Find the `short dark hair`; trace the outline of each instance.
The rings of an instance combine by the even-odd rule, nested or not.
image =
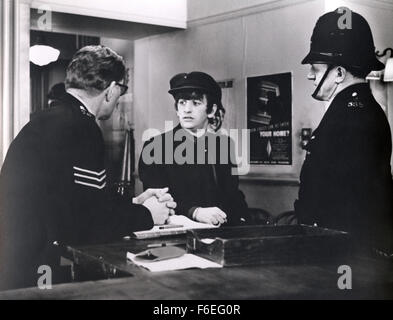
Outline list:
[[[125,64],[123,58],[110,48],[99,45],[87,46],[76,52],[67,68],[65,83],[66,89],[70,88],[74,88],[86,90],[91,94],[103,91],[103,90],[109,86],[112,81],[121,81],[125,75]]]
[[[371,68],[356,68],[352,67],[344,66],[346,70],[350,72],[354,77],[365,79],[370,72],[372,71]]]
[[[203,90],[190,89],[188,90],[184,90],[174,93],[175,105],[176,111],[178,108],[178,103],[180,99],[188,100],[199,99],[203,99],[203,95],[206,94],[207,104],[207,111],[206,109],[207,115],[211,113],[215,104],[217,108],[213,118],[208,118],[209,124],[216,132],[221,128],[225,113],[225,110],[221,102],[216,99],[212,94],[201,91]]]

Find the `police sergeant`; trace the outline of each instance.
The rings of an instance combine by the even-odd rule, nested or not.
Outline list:
[[[33,286],[37,284],[37,269],[41,264],[52,267],[53,282],[61,281],[59,265],[60,257],[59,244],[77,244],[100,243],[120,240],[134,231],[150,229],[155,224],[163,224],[174,211],[176,204],[166,188],[160,189],[149,189],[134,199],[114,198],[107,191],[107,180],[104,157],[105,153],[103,137],[96,120],[105,120],[110,117],[119,99],[128,89],[122,81],[125,77],[125,64],[123,58],[109,48],[102,46],[88,46],[79,50],[74,56],[67,69],[65,83],[66,91],[55,106],[36,115],[21,131],[10,146],[0,174],[0,289],[6,289]]]

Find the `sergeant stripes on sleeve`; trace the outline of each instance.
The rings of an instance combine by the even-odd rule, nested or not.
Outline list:
[[[101,171],[96,171],[78,167],[74,166],[73,167],[74,183],[78,184],[82,185],[99,189],[103,189],[106,185],[106,170],[104,169]]]

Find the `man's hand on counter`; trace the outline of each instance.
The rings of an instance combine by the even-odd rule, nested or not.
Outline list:
[[[133,198],[133,203],[137,204],[141,204],[148,208],[151,213],[154,223],[155,224],[165,224],[169,216],[175,214],[174,210],[177,205],[172,196],[168,192],[170,188],[163,188],[161,189],[148,189],[137,197]]]

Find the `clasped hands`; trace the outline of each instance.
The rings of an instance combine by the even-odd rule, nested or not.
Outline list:
[[[172,196],[168,192],[169,188],[156,189],[150,188],[152,189],[148,189],[133,199],[133,204],[140,204],[146,207],[150,212],[152,216],[153,221],[155,225],[162,224],[166,223],[170,215],[174,215],[175,213],[174,209],[175,209],[177,205]]]
[[[170,193],[168,193],[169,189],[168,187],[160,189],[148,189],[138,196],[133,199],[133,203],[145,206],[150,212],[155,225],[165,224],[170,216],[175,214],[175,209],[177,205]],[[221,225],[227,222],[227,214],[217,207],[211,207],[205,208],[199,207],[194,212],[193,219],[199,222],[217,225]]]

